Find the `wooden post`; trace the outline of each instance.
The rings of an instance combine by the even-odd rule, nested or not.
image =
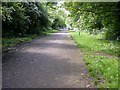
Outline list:
[[[79,20],[79,37],[80,35],[80,18]]]
[[[80,35],[80,29],[79,31],[79,37]]]

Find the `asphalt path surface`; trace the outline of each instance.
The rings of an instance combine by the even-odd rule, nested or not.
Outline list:
[[[43,37],[38,38],[33,40],[29,43],[24,43],[15,47],[14,46],[14,50],[12,50],[4,55],[2,59],[3,60],[5,61],[2,66],[2,84],[3,88],[84,88],[93,87],[95,86],[91,83],[91,79],[88,77],[88,73],[85,66],[84,62],[82,58],[82,54],[78,48],[77,49],[76,45],[72,39],[67,31],[59,31],[58,33],[54,33],[50,35]]]

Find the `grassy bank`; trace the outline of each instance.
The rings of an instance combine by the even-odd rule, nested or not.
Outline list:
[[[2,38],[2,46],[3,48],[11,46],[15,46],[16,44],[24,42],[29,42],[34,38],[38,37],[38,35],[28,35],[25,37],[18,37],[6,38]]]
[[[83,54],[83,58],[86,64],[87,68],[89,72],[89,74],[93,79],[93,81],[98,87],[103,88],[118,88],[118,56],[117,58],[119,51],[118,52],[119,48],[120,43],[119,43],[116,41],[110,41],[102,39],[100,39],[98,35],[90,35],[86,33],[81,33],[80,37],[78,34],[78,32],[70,32],[71,36],[76,43],[77,45],[77,47],[79,47]]]
[[[31,40],[40,36],[48,35],[50,33],[54,33],[58,31],[59,30],[49,30],[45,32],[43,32],[39,35],[34,34],[36,35],[28,35],[24,37],[16,37],[6,38],[2,38],[2,46],[3,48],[7,47],[14,46],[19,43],[26,42],[30,42]]]

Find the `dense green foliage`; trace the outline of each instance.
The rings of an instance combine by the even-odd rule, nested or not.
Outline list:
[[[73,32],[72,31],[71,35],[73,39],[77,44],[78,48],[79,47],[83,54],[84,55],[83,58],[87,66],[89,73],[90,76],[94,77],[93,80],[95,84],[97,84],[98,87],[107,88],[118,88],[118,61],[117,61],[118,59],[116,55],[118,54],[119,47],[120,43],[119,43],[115,41],[104,40],[100,40],[98,35],[94,35],[90,36],[91,35],[82,32],[80,37],[78,34],[79,33]]]
[[[3,37],[2,41],[2,45],[3,47],[14,46],[20,42],[29,41],[33,38],[37,37],[41,35],[44,35],[50,32],[55,32],[57,31],[52,28],[56,28],[65,26],[65,23],[62,16],[65,14],[63,12],[63,15],[58,15],[62,12],[61,11],[57,11],[58,7],[57,8],[57,3],[51,2],[44,3],[36,2],[2,2],[2,6],[1,10],[2,12],[2,37]]]
[[[16,2],[8,2],[10,3],[5,2],[7,3],[2,3],[2,23],[3,27],[2,29],[3,33],[3,37],[21,36],[25,36],[27,34],[40,34],[41,31],[48,28],[49,24],[49,22],[47,12],[44,8],[42,4],[38,3],[34,3],[30,2],[26,3],[18,2],[20,3]]]
[[[53,5],[57,5],[54,3],[49,3],[51,2],[46,3],[32,2],[3,2],[2,5],[2,27],[3,37],[12,37],[25,36],[29,34],[35,34],[40,35],[43,31],[47,31],[48,30],[52,28],[50,27],[56,28],[60,26],[64,26],[65,24],[63,20],[59,15],[60,14],[55,15],[57,14],[54,15],[54,13],[49,13],[54,11],[57,10],[53,8]],[[53,16],[55,17],[50,17]],[[50,20],[52,19],[53,21]]]
[[[65,23],[70,24],[70,26],[72,26],[81,30],[85,30],[91,34],[96,34],[101,33],[106,39],[115,40],[120,40],[120,15],[119,10],[120,12],[120,7],[119,3],[115,2],[107,3],[109,2],[103,3],[102,2],[100,3],[95,2],[93,3],[71,2],[67,3],[67,1],[64,5],[65,8],[70,11],[70,13],[69,17],[66,18],[66,15],[63,10],[58,10],[63,6],[57,6],[57,3],[55,2],[48,2],[44,3],[34,2],[3,2],[2,5],[2,23],[3,27],[2,29],[3,33],[3,37],[24,36],[25,36],[28,34],[38,34],[38,35],[43,31],[45,31],[53,28],[56,29],[59,27],[64,27],[66,26]],[[65,21],[66,19],[66,23]]]
[[[68,2],[70,3],[65,3],[65,8],[69,10],[72,13],[68,16],[72,17],[73,20],[73,27],[76,27],[77,26],[80,30],[85,30],[91,34],[95,34],[100,33],[104,35],[106,39],[120,40],[120,5],[119,5],[120,3],[114,2],[108,3],[110,2],[93,2],[95,3],[91,2],[87,3],[83,2],[84,3],[80,2]],[[74,26],[75,23],[76,26]]]
[[[61,8],[55,4],[57,3],[53,2],[54,3],[50,2],[52,3],[49,2],[47,5],[47,9],[49,14],[49,20],[51,21],[51,25],[50,26],[54,29],[62,28],[66,26],[65,23],[65,16],[66,18],[64,11],[58,9]]]

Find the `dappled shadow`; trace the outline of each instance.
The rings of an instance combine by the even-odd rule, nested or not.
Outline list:
[[[59,43],[55,42],[45,42],[43,43],[33,43],[35,44],[32,43],[30,47],[26,48],[29,49],[29,48],[38,49],[45,49],[52,48],[57,49],[55,48],[64,49],[76,50],[77,49],[75,45],[71,44],[63,43],[57,42]]]
[[[90,46],[85,45],[77,44],[77,48],[78,47],[82,49],[91,51],[92,50]]]
[[[60,54],[65,56],[63,57],[56,55],[44,53],[26,52],[11,52],[11,53],[2,59],[7,59],[8,61],[3,64],[3,88],[7,87],[10,88],[21,88],[19,87],[28,88],[36,88],[45,87],[43,88],[50,87],[71,87],[69,88],[76,87],[85,87],[86,84],[89,84],[89,80],[87,76],[87,73],[85,69],[84,65],[81,61],[81,59],[79,60],[80,57],[78,57],[78,59],[73,58],[75,57],[68,57],[63,54]],[[76,80],[82,80],[82,82],[80,83],[76,83]],[[82,72],[83,74],[84,72],[84,77],[82,76],[80,76]]]
[[[75,45],[71,40],[67,33],[63,33],[59,32],[60,33],[55,33],[49,36],[37,39],[34,39],[32,42],[21,45],[16,48],[16,50],[12,50],[14,51],[8,53],[3,56],[2,60],[7,62],[4,62],[3,65],[3,88],[41,88],[39,87],[48,88],[54,88],[52,87],[60,88],[64,87],[68,88],[72,88],[74,87],[78,88],[82,87],[86,87],[87,84],[90,84],[90,80],[87,75],[87,72],[85,68],[84,63],[82,59],[82,55],[79,50],[80,49],[77,49]],[[76,83],[76,81],[78,82],[80,83]],[[81,74],[82,72],[82,76]]]

